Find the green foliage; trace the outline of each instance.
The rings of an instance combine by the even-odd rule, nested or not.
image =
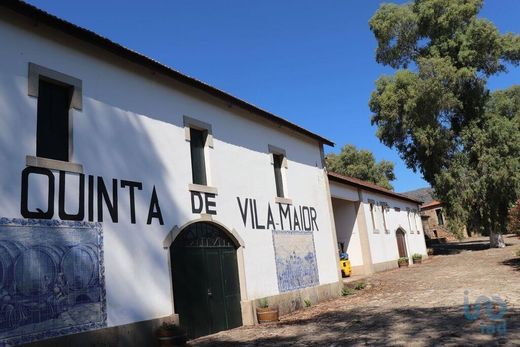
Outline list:
[[[394,189],[390,183],[391,181],[395,180],[394,165],[391,161],[382,160],[377,164],[373,153],[367,150],[359,150],[353,145],[345,145],[339,154],[330,154],[326,156],[327,169],[330,171],[368,181],[379,185],[388,189]]]
[[[520,235],[520,200],[518,200],[516,204],[511,208],[509,213],[508,230],[509,233],[513,233],[519,235]]]
[[[362,290],[366,287],[366,283],[364,282],[360,282],[356,283],[356,284],[354,288],[356,290]]]
[[[268,308],[269,306],[268,299],[266,298],[261,298],[259,301],[259,307],[262,308]]]
[[[414,253],[412,256],[412,259],[417,260],[418,260],[422,259],[422,255],[418,253]]]
[[[351,288],[347,287],[343,287],[341,293],[342,296],[348,296],[353,294],[356,292]]]
[[[311,307],[312,303],[310,300],[311,299],[305,299],[304,301],[305,307]]]
[[[417,0],[403,5],[383,4],[369,22],[377,41],[376,61],[399,70],[392,76],[383,76],[377,80],[369,105],[373,113],[372,123],[378,125],[377,135],[385,145],[396,148],[409,168],[419,170],[436,191],[437,198],[443,201],[450,222],[448,227],[458,234],[464,225],[482,232],[504,233],[506,227],[508,210],[520,195],[520,85],[507,90],[490,93],[486,86],[489,76],[506,71],[507,65],[518,66],[520,62],[520,36],[516,34],[500,34],[492,22],[477,16],[482,6],[482,0]]]
[[[408,257],[400,257],[399,259],[398,257],[398,262],[401,263],[408,263],[409,259]]]

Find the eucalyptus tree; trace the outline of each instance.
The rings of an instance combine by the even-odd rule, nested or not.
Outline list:
[[[491,247],[499,247],[504,245],[501,235],[506,229],[508,209],[519,196],[520,120],[518,99],[518,87],[492,94],[486,85],[491,76],[505,72],[520,63],[520,35],[512,33],[501,34],[493,23],[477,16],[483,5],[482,0],[415,0],[409,4],[383,4],[369,21],[370,27],[377,41],[376,61],[396,69],[393,75],[379,77],[369,103],[372,113],[372,123],[378,125],[377,136],[387,146],[396,148],[409,168],[420,171],[435,190],[438,198],[444,202],[453,232],[459,230],[461,225],[469,225],[489,234]]]

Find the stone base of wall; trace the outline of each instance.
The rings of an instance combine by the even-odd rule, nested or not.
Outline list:
[[[351,267],[352,271],[352,276],[365,275],[367,274],[366,267],[363,265],[359,265],[357,266],[353,266]]]
[[[320,302],[330,300],[339,297],[343,286],[343,282],[332,283],[313,287],[305,288],[280,294],[273,296],[267,297],[270,306],[277,306],[279,309],[279,314],[284,315],[305,307],[305,300],[310,300],[311,304],[313,305]],[[252,300],[248,302],[251,306],[254,315],[253,318],[254,322],[257,323],[256,316],[256,308],[259,303],[259,299],[257,300]],[[245,318],[244,321],[244,326],[245,325]]]
[[[380,272],[387,271],[393,269],[398,268],[398,264],[397,259],[396,260],[392,260],[390,261],[377,263],[373,264],[374,270],[374,272]]]
[[[95,347],[99,346],[108,347],[116,347],[159,346],[154,334],[156,329],[165,321],[178,323],[178,315],[171,316],[124,325],[75,334],[46,340],[43,340],[23,345],[25,347]]]

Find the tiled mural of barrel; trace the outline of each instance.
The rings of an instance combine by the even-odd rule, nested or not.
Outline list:
[[[12,346],[40,339],[99,328],[106,326],[106,312],[104,280],[102,227],[99,223],[29,220],[0,218],[0,339]]]

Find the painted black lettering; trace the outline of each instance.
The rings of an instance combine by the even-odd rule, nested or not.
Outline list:
[[[205,193],[205,197],[206,213],[212,215],[216,215],[217,213],[216,209],[212,209],[215,208],[216,208],[216,203],[214,200],[216,196],[215,194],[209,193]]]
[[[249,199],[250,208],[251,214],[251,221],[252,229],[255,229],[256,227],[256,225],[254,223],[254,218],[253,203],[253,199]]]
[[[139,189],[137,190],[142,190],[142,183],[133,181],[121,180],[121,188],[129,187],[130,212],[131,222],[132,224],[136,224],[135,207],[135,188]]]
[[[319,229],[316,221],[317,217],[317,215],[316,210],[312,207],[310,207],[310,216],[312,223],[312,230],[315,231],[313,230],[319,231]],[[315,225],[315,230],[314,228]]]
[[[113,222],[118,224],[118,210],[117,179],[112,179],[112,199],[110,199],[107,189],[103,180],[101,177],[97,177],[97,196],[98,222],[103,222],[103,201],[104,201]]]
[[[78,212],[75,214],[68,214],[65,210],[65,194],[66,178],[65,180],[66,173],[63,171],[59,171],[59,198],[58,202],[59,206],[59,218],[63,220],[80,221],[84,220],[84,201],[85,183],[85,179],[84,174],[79,174],[79,190],[78,195],[79,199],[78,206]]]
[[[297,213],[296,207],[293,207],[293,218],[294,216],[293,225],[295,231],[297,227],[299,229],[297,230],[301,230],[300,224],[298,216],[298,211]]]
[[[265,229],[265,226],[259,224],[258,219],[258,214],[257,203],[255,199],[254,202],[254,209],[255,221],[256,229],[261,229],[259,230]]]
[[[283,204],[279,204],[279,210],[280,222],[281,230],[285,230],[283,222],[284,218],[287,218],[289,222],[289,230],[292,230],[292,223],[291,219],[290,206],[288,205]],[[284,205],[286,206],[286,210],[284,211],[283,207]]]
[[[245,203],[244,208],[242,205],[239,197],[237,197],[237,200],[242,218],[244,225],[245,228],[246,226],[246,224],[248,212],[248,203],[249,199],[247,198],[245,199]]]
[[[309,207],[305,206],[304,206],[300,209],[302,209],[302,220],[303,226],[305,231],[310,231],[312,230],[312,226],[311,222],[310,217]]]
[[[32,167],[27,167],[22,171],[21,200],[21,214],[24,218],[47,219],[52,219],[54,212],[54,195],[55,187],[54,176],[50,170],[44,168]],[[47,207],[47,211],[43,212],[41,209],[37,208],[37,211],[29,211],[28,206],[28,196],[29,192],[28,186],[29,174],[37,174],[47,176],[48,180]]]
[[[159,221],[160,225],[163,225],[164,223],[156,191],[155,186],[153,186],[153,189],[150,204],[147,220],[147,224],[150,225],[152,222],[152,218],[157,218]]]
[[[267,219],[266,228],[272,230],[276,229],[272,212],[270,205],[269,203],[268,206],[268,210]]]
[[[200,192],[192,191],[191,192],[191,199],[192,213],[201,213],[203,209],[203,200],[202,196]],[[198,206],[196,206],[196,200],[198,200]]]
[[[87,197],[88,203],[88,220],[91,222],[95,221],[94,220],[94,178],[91,174],[88,177],[88,199]]]

